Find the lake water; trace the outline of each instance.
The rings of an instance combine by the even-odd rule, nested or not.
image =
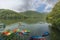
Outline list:
[[[14,24],[8,25],[5,29],[7,30],[8,29],[12,30],[16,28],[18,28],[18,26],[19,26],[19,29],[24,30],[22,29],[27,29],[31,31],[30,36],[40,36],[45,32],[49,32],[50,34],[50,30],[48,25],[50,24],[46,23],[37,23],[33,24],[21,23],[21,25],[20,27],[19,24],[20,23],[16,23]],[[46,40],[50,40],[50,36],[45,37],[48,39]]]

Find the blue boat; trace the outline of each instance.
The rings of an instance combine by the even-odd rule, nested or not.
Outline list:
[[[31,36],[29,40],[46,40],[46,38],[41,36],[32,36],[32,38]]]
[[[49,36],[49,32],[45,32],[45,34],[44,32],[42,36],[44,36],[42,37]]]

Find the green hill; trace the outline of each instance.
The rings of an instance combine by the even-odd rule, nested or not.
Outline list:
[[[60,34],[59,36],[60,30],[60,2],[58,2],[52,10],[52,12],[48,14],[47,19],[48,22],[52,24],[52,28],[49,29],[53,29],[51,31],[51,40],[60,40]]]
[[[33,11],[24,11],[26,12],[21,12],[23,16],[24,15],[28,17],[39,17],[43,16],[43,14],[39,12]]]
[[[42,18],[45,14],[34,11],[27,11],[18,13],[14,11],[6,9],[0,9],[0,18],[3,19],[19,19],[23,18],[36,17],[41,17]]]
[[[27,18],[28,19],[24,20],[24,22],[33,23],[41,21],[45,21],[46,13],[42,13],[34,11],[28,10],[30,11],[21,12],[21,15],[25,15]]]
[[[2,22],[6,24],[10,24],[15,23],[21,21],[22,21],[27,17],[25,16],[20,14],[14,11],[6,9],[0,9],[0,22]]]
[[[45,21],[45,18],[46,14],[34,11],[27,11],[18,13],[14,11],[6,9],[0,9],[0,21],[5,23],[8,24],[9,24],[21,21],[24,22],[31,23],[35,23],[41,21]]]
[[[26,17],[14,11],[6,9],[0,9],[0,19],[12,19],[10,20],[15,19],[23,19],[21,18]]]
[[[50,14],[48,14],[47,21],[50,23],[56,28],[60,29],[60,2],[58,2],[55,6]]]

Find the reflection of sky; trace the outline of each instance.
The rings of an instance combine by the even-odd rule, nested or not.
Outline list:
[[[0,9],[9,9],[17,11],[24,11],[29,10],[33,10],[41,12],[49,12],[54,6],[54,4],[58,1],[56,0],[0,0]]]

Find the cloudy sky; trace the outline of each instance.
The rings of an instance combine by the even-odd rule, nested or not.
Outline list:
[[[0,9],[8,9],[13,10],[19,12],[28,10],[32,10],[40,12],[50,12],[54,6],[57,1],[58,0],[0,0]]]

